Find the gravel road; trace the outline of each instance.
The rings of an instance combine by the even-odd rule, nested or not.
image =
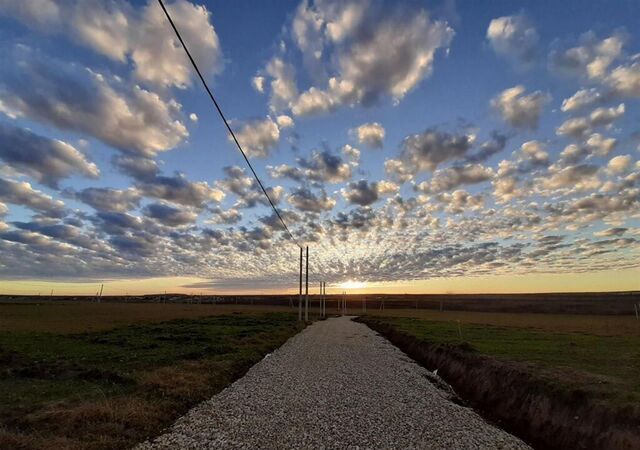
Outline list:
[[[158,449],[397,449],[529,449],[526,444],[509,434],[487,423],[473,411],[453,403],[449,392],[437,386],[431,373],[418,365],[386,340],[362,324],[340,317],[314,323],[255,366],[242,378],[211,399],[199,405],[177,421],[167,433],[138,446],[137,450]]]

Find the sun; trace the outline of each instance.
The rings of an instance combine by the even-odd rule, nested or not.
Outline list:
[[[366,287],[368,283],[359,281],[351,280],[349,280],[340,284],[339,283],[339,287],[345,289],[361,289]]]

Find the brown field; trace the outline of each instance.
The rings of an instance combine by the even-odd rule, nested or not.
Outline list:
[[[31,300],[30,301],[0,302],[0,332],[49,332],[61,334],[97,331],[138,324],[160,322],[176,319],[194,319],[210,316],[225,315],[235,313],[284,312],[292,310],[286,307],[259,305],[237,305],[191,304],[115,303],[105,302],[99,303],[83,301]]]

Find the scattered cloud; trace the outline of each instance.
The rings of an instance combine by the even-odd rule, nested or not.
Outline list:
[[[372,148],[382,148],[385,134],[385,130],[382,125],[376,122],[371,123],[366,123],[356,128],[351,130],[351,132],[357,139],[359,144],[365,145]]]
[[[537,49],[539,38],[537,31],[529,19],[522,14],[517,15],[500,17],[492,20],[489,25],[487,31],[487,38],[491,46],[496,53],[506,58],[518,68],[522,68],[527,69],[531,67],[537,56]]]
[[[536,91],[528,95],[522,95],[526,92],[524,86],[519,85],[512,88],[507,89],[491,100],[491,105],[494,110],[499,113],[501,118],[515,128],[530,129],[536,129],[544,107],[551,101],[551,96],[540,91]]]

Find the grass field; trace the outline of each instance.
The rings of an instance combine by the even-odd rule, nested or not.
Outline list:
[[[543,448],[566,448],[571,444],[577,448],[635,448],[640,442],[640,433],[637,426],[640,416],[640,321],[628,316],[606,316],[423,311],[388,310],[361,319],[432,370],[439,369],[441,375],[475,407],[513,432]]]
[[[243,306],[63,303],[41,303],[24,305],[0,304],[0,422],[0,448],[49,449],[101,449],[124,448],[157,433],[194,404],[209,397],[230,383],[266,354],[279,346],[301,328],[293,314]]]
[[[503,360],[529,363],[557,381],[590,390],[595,390],[607,400],[632,403],[640,400],[640,323],[634,319],[621,317],[529,315],[472,313],[445,313],[440,317],[433,318],[439,313],[432,312],[419,317],[372,317],[420,340],[431,343],[464,344],[470,351],[474,351]]]

